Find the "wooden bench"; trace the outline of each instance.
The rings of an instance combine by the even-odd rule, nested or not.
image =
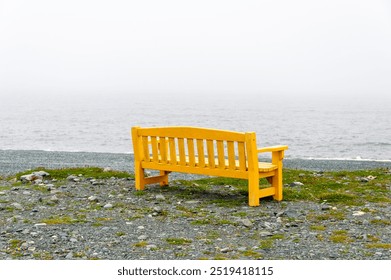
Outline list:
[[[260,197],[272,196],[277,201],[282,200],[282,162],[287,146],[274,146],[257,149],[255,132],[249,132],[243,133],[230,131],[190,127],[158,127],[148,128],[132,127],[132,138],[134,150],[135,186],[137,190],[143,190],[146,184],[158,183],[162,186],[168,185],[168,173],[173,172],[179,172],[236,178],[248,179],[249,206],[258,206]],[[271,152],[272,156],[271,162],[258,162],[258,153]],[[145,177],[144,169],[159,170],[161,175],[150,177]],[[266,178],[270,185],[265,188],[259,188],[259,178]]]

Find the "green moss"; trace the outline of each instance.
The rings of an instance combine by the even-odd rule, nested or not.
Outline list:
[[[312,230],[321,231],[325,231],[326,229],[327,228],[323,225],[311,225],[310,228]]]
[[[86,222],[85,220],[77,218],[73,218],[69,216],[52,216],[48,218],[41,220],[41,223],[46,223],[47,225],[66,224],[71,224],[82,223]]]
[[[166,242],[172,245],[183,245],[192,243],[192,240],[184,238],[166,238]]]
[[[389,249],[387,250],[391,249],[391,244],[389,243],[369,243],[371,244],[367,244],[366,247],[369,248],[384,249]]]

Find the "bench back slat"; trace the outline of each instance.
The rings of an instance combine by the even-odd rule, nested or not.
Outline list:
[[[204,143],[203,139],[198,139],[196,140],[197,144],[197,148],[198,164],[199,167],[205,167],[205,158]]]
[[[170,154],[170,164],[176,165],[177,163],[176,151],[175,138],[171,137],[168,138],[168,139]]]
[[[238,150],[239,166],[239,170],[246,170],[246,161],[245,148],[245,144],[242,142],[238,142]]]
[[[236,168],[235,155],[235,151],[234,142],[232,141],[228,141],[227,143],[228,161],[228,168],[231,170],[235,170]]]
[[[194,142],[193,138],[188,138],[187,141],[188,154],[189,160],[189,165],[192,167],[196,166],[195,165],[195,155],[194,146]]]
[[[224,169],[226,168],[225,163],[224,146],[224,141],[218,140],[217,143],[217,148],[218,164],[218,168],[220,169]]]
[[[145,156],[145,160],[148,161],[150,161],[149,143],[149,137],[147,136],[143,136],[142,139],[143,151]]]
[[[206,140],[207,146],[208,164],[209,167],[211,168],[215,168],[215,164],[214,145],[213,140]]]

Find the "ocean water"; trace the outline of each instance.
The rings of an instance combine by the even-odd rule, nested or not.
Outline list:
[[[284,144],[290,146],[285,158],[293,159],[341,159],[391,161],[391,99],[387,97],[378,98],[327,96],[281,96],[277,94],[269,95],[232,95],[176,96],[168,93],[156,96],[145,94],[123,94],[59,95],[18,95],[2,97],[0,101],[0,150],[25,150],[72,151],[118,153],[133,153],[129,129],[134,126],[196,126],[241,131],[256,131],[258,146]]]

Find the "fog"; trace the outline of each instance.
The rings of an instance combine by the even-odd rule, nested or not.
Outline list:
[[[324,96],[328,98],[347,98],[358,96],[374,99],[389,96],[391,87],[391,6],[388,1],[371,0],[332,1],[264,1],[171,1],[119,1],[74,0],[64,1],[36,0],[2,0],[0,4],[0,95],[5,96],[38,96],[42,94],[56,96],[77,96],[130,95],[134,96],[175,94],[186,96],[192,95],[223,96],[253,95],[276,96]]]

